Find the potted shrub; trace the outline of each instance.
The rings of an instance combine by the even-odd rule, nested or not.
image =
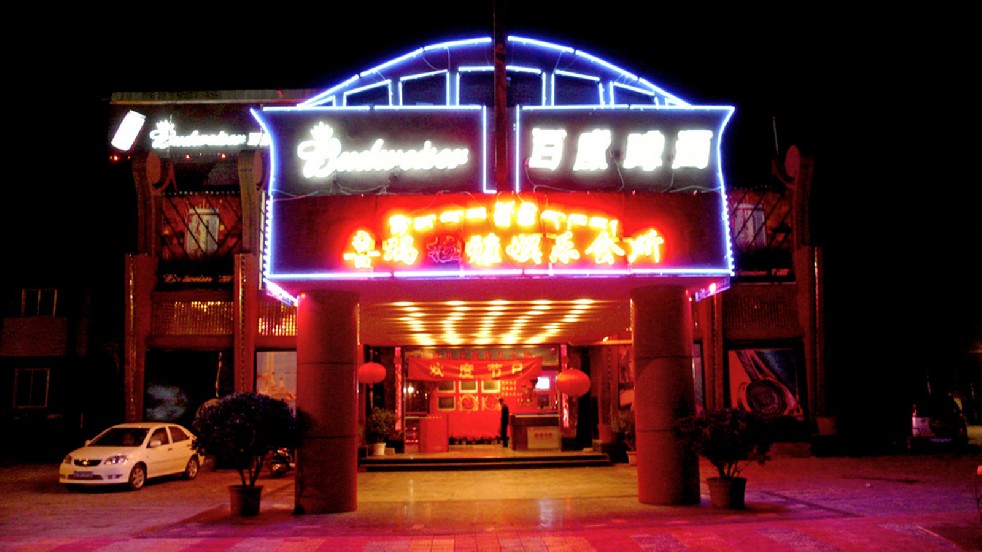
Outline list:
[[[238,472],[241,484],[229,486],[232,515],[258,516],[262,486],[256,484],[268,452],[283,447],[292,448],[296,446],[296,416],[286,402],[263,394],[252,392],[240,392],[231,394],[206,404],[199,409],[192,424],[192,431],[195,435],[194,448],[203,453],[215,456]]]
[[[630,465],[636,465],[635,426],[635,418],[633,409],[626,410],[613,410],[610,422],[611,431],[615,434],[615,442],[624,447],[627,461]]]
[[[726,508],[743,508],[747,478],[740,476],[742,469],[752,461],[762,465],[769,458],[768,454],[772,442],[765,419],[759,414],[735,408],[725,408],[717,410],[706,411],[678,420],[675,426],[676,433],[683,441],[685,446],[707,460],[717,471],[716,477],[707,478],[712,506]]]
[[[395,412],[391,410],[378,407],[373,407],[366,421],[365,428],[365,435],[366,443],[373,447],[373,455],[382,457],[385,453],[386,440],[395,433],[396,417]]]

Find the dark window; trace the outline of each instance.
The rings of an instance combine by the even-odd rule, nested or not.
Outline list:
[[[14,375],[14,391],[13,407],[18,408],[47,408],[49,376],[51,371],[47,368],[16,368]]]
[[[459,87],[459,105],[482,105],[491,107],[494,103],[494,75],[492,71],[461,72]],[[542,105],[542,75],[532,73],[513,73],[507,74],[507,107],[513,107],[517,105],[526,105],[535,106]]]
[[[366,106],[381,105],[385,106],[390,105],[389,88],[386,84],[365,89],[346,96],[345,101],[345,106]]]
[[[554,105],[597,105],[601,103],[601,99],[599,83],[593,80],[576,77],[560,75],[556,75],[554,83]]]
[[[654,104],[654,96],[649,94],[645,94],[621,87],[615,87],[613,93],[614,97],[612,103],[619,105],[650,105]]]
[[[407,106],[416,105],[436,105],[440,106],[447,105],[447,97],[446,74],[442,73],[434,75],[406,80],[402,84],[402,104]]]

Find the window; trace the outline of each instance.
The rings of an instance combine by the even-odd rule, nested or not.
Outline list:
[[[199,258],[217,251],[217,239],[220,222],[219,211],[215,209],[190,209],[187,218],[187,231],[185,235],[185,250],[190,258]]]
[[[734,210],[732,222],[732,234],[735,247],[744,250],[758,249],[766,246],[766,239],[764,226],[765,220],[765,212],[760,206],[740,203]]]
[[[160,441],[161,444],[167,444],[170,442],[168,438],[167,433],[165,428],[157,428],[153,433],[151,437],[151,441],[156,440]]]
[[[46,368],[16,368],[14,375],[14,392],[13,407],[18,408],[47,408],[50,369]]]
[[[173,442],[177,443],[189,439],[189,436],[180,427],[176,426],[170,426],[170,430]]]
[[[440,411],[451,411],[455,410],[455,397],[451,396],[445,397],[438,397],[437,408]]]
[[[442,71],[435,74],[402,80],[402,105],[444,105],[448,104],[447,95],[447,71]]]
[[[57,304],[57,289],[49,288],[26,288],[22,289],[21,312],[21,316],[55,316]]]

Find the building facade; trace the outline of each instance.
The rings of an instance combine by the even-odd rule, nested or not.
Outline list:
[[[136,247],[125,259],[120,374],[125,420],[169,419],[189,424],[201,403],[234,391],[259,390],[325,417],[307,452],[341,458],[341,496],[298,496],[298,511],[337,511],[353,508],[352,470],[356,468],[357,422],[370,402],[398,410],[402,430],[412,429],[406,420],[441,414],[451,421],[450,439],[482,439],[495,412],[484,399],[505,395],[520,413],[550,412],[561,418],[563,445],[576,446],[605,438],[616,411],[638,407],[649,454],[639,467],[639,497],[657,504],[691,500],[693,478],[666,488],[641,475],[673,462],[658,452],[672,443],[665,430],[674,404],[694,408],[745,407],[784,421],[790,439],[830,430],[823,353],[822,256],[809,234],[808,205],[813,166],[811,159],[791,147],[768,182],[752,183],[720,183],[688,195],[672,181],[621,174],[618,179],[551,178],[544,170],[554,159],[538,150],[532,162],[517,143],[530,144],[542,138],[524,129],[585,129],[581,112],[617,130],[637,126],[635,115],[700,112],[686,101],[606,61],[568,47],[511,36],[505,68],[486,65],[491,39],[430,45],[365,72],[326,91],[240,91],[170,94],[116,93],[112,99],[110,150],[133,181],[137,212]],[[465,284],[415,276],[411,283],[382,294],[364,277],[348,288],[331,276],[318,281],[271,271],[304,257],[270,259],[270,252],[290,229],[272,226],[274,205],[300,205],[305,190],[284,174],[284,161],[274,155],[273,141],[290,139],[290,118],[303,113],[375,118],[354,127],[369,135],[381,128],[433,130],[434,143],[459,141],[487,158],[524,161],[486,162],[464,176],[416,178],[409,169],[376,175],[357,167],[335,172],[318,207],[343,205],[334,216],[400,207],[404,201],[431,202],[450,193],[502,195],[541,193],[554,206],[567,199],[587,197],[603,206],[647,201],[680,202],[672,214],[684,212],[690,198],[719,194],[727,249],[717,252],[725,270],[683,272],[682,278],[654,268],[639,280],[598,271],[548,283],[554,274],[464,278]],[[395,299],[464,297],[476,303],[495,299],[506,285],[548,295],[563,312],[556,324],[580,308],[566,288],[582,288],[604,307],[562,334],[515,338],[415,341],[433,332],[379,322],[392,316]],[[415,377],[412,368],[431,364],[481,366],[541,358],[532,379],[482,379],[475,388]],[[353,395],[331,391],[311,395],[308,389],[348,389],[358,365],[371,360],[386,366],[386,379]],[[556,390],[555,377],[573,367],[590,375],[590,392],[575,400]],[[602,162],[643,167],[628,151],[607,146]],[[288,239],[305,241],[297,250],[328,251],[303,230]],[[343,364],[338,373],[321,374],[309,366]],[[533,295],[517,294],[522,309],[535,309]],[[685,119],[653,119],[677,132]],[[310,469],[297,477],[321,482],[325,474]],[[718,141],[726,120],[712,122]],[[349,414],[328,416],[340,403]],[[697,188],[704,184],[690,178],[684,185]],[[306,314],[301,296],[311,297]]]

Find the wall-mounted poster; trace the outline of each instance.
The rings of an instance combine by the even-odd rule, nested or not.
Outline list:
[[[460,393],[477,393],[478,389],[478,382],[474,380],[468,381],[459,381],[458,385]]]
[[[446,381],[441,381],[437,386],[437,393],[455,393],[455,382],[452,380],[448,380]]]
[[[728,353],[731,405],[745,410],[758,412],[766,417],[793,416],[799,419],[803,418],[803,410],[800,404],[798,382],[799,366],[802,366],[799,351],[791,348],[776,348],[772,349],[746,349],[730,350]]]

